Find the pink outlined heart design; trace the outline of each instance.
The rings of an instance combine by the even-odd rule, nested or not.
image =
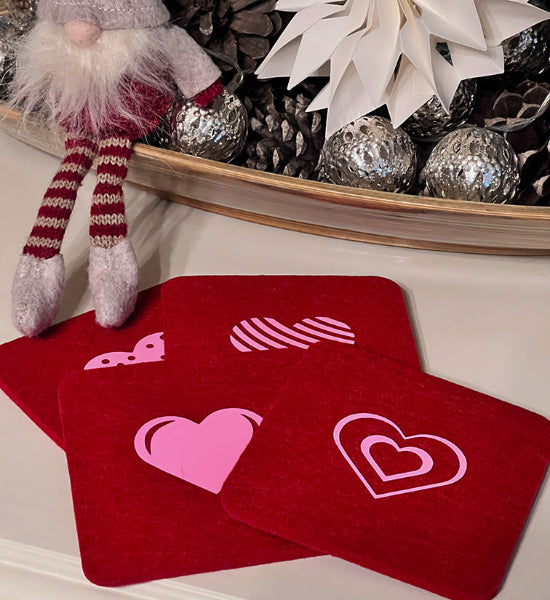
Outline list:
[[[267,317],[260,318],[254,317],[241,321],[238,325],[234,326],[230,335],[230,340],[233,346],[241,352],[262,351],[273,349],[283,349],[291,347],[306,349],[322,340],[330,340],[351,345],[355,344],[355,335],[347,323],[328,317],[305,318],[291,326],[286,326],[275,318]]]
[[[365,438],[361,444],[361,451],[369,463],[378,475],[382,481],[391,481],[409,477],[418,476],[428,473],[433,468],[433,459],[427,452],[419,448],[410,446],[401,448],[393,439],[382,435],[372,435]],[[372,446],[380,443],[388,445],[392,447],[399,453],[411,453],[417,456],[421,461],[421,466],[413,470],[395,473],[391,475],[387,475],[373,457],[370,451]]]
[[[141,363],[155,362],[164,360],[165,349],[163,332],[158,332],[148,335],[139,340],[131,352],[123,351],[118,351],[108,352],[95,357],[88,361],[84,367],[84,370],[94,369]]]
[[[363,484],[375,499],[387,497],[440,487],[454,484],[463,477],[467,469],[467,461],[463,452],[453,443],[445,438],[429,434],[420,434],[405,436],[398,426],[390,420],[382,416],[369,413],[356,413],[341,419],[337,424],[333,433],[334,440],[340,452]],[[360,444],[361,453],[380,481],[387,482],[407,480],[412,484],[407,487],[382,493],[376,492],[373,487],[374,482],[369,483],[363,471],[350,456],[342,444],[341,437],[342,430],[351,423],[363,419],[375,420],[390,425],[398,441],[385,435],[374,434],[364,437]],[[414,485],[414,477],[419,477],[429,474],[434,466],[434,458],[426,450],[414,445],[413,440],[433,440],[444,445],[447,449],[451,450],[458,461],[458,467],[454,475],[443,480],[426,484]],[[387,444],[399,453],[411,453],[420,459],[421,465],[417,469],[400,472],[389,475],[385,473],[372,455],[371,450],[375,444]]]
[[[261,423],[262,417],[252,411],[236,408],[226,408],[211,413],[199,423],[177,416],[164,416],[150,420],[139,429],[134,438],[134,448],[140,458],[148,464],[174,476],[216,494],[220,492],[224,483],[251,439],[256,427]]]

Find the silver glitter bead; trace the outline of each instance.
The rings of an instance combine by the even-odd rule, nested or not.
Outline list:
[[[388,119],[376,116],[364,116],[343,127],[332,135],[324,144],[320,160],[320,169],[332,183],[362,188],[396,192],[406,192],[411,185],[416,173],[416,148],[409,136],[400,128],[394,129]]]
[[[219,161],[229,161],[237,156],[242,150],[244,146],[248,129],[248,120],[246,110],[244,106],[236,95],[225,90],[223,94],[217,98],[210,107],[199,107],[189,100],[184,102],[182,106],[173,117],[174,128],[171,135],[170,148],[187,154]]]
[[[450,133],[435,146],[426,164],[425,177],[428,191],[436,197],[491,203],[506,203],[511,201],[516,193],[520,178],[517,156],[509,143],[499,134],[483,128],[469,126]]]
[[[476,97],[477,85],[475,80],[469,79],[460,83],[450,106],[450,112],[446,111],[438,98],[434,96],[403,123],[402,128],[411,136],[422,140],[431,139],[436,140],[441,138],[446,134],[466,122],[473,111]]]
[[[533,26],[508,39],[503,42],[505,72],[524,75],[525,77],[530,76],[539,75],[545,71],[550,67],[550,21],[544,21]]]

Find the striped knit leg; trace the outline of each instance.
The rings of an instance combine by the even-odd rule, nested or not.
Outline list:
[[[117,327],[123,324],[132,312],[137,298],[138,276],[138,268],[136,256],[127,235],[127,227],[122,186],[127,174],[127,166],[132,153],[133,141],[127,137],[113,136],[99,141],[99,160],[97,170],[97,183],[92,200],[90,230],[91,248],[90,252],[89,275],[97,322],[104,327]]]
[[[28,254],[40,259],[48,259],[59,253],[67,225],[74,206],[78,190],[84,177],[90,169],[97,150],[96,142],[91,138],[80,138],[78,139],[68,139],[66,143],[66,155],[51,183],[45,195],[32,231],[23,250],[23,254]]]
[[[128,162],[131,158],[133,142],[129,138],[114,136],[99,141],[99,148],[97,174],[97,184],[92,198],[90,232],[90,239],[92,246],[107,248],[113,247],[125,238],[127,234],[127,227],[122,186],[126,177],[128,168]]]
[[[60,250],[64,234],[76,199],[77,191],[85,175],[91,166],[97,147],[93,139],[89,138],[68,139],[66,144],[67,154],[47,191],[40,207],[36,221],[19,260],[12,286],[12,320],[16,328],[25,335],[34,336],[39,334],[50,325],[57,314],[64,282],[64,263]]]

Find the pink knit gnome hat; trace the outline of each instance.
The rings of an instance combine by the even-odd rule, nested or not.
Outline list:
[[[81,21],[94,24],[105,30],[116,29],[154,28],[164,24],[169,20],[169,12],[160,0],[39,0],[37,13],[39,18],[59,23],[65,23],[71,21]]]

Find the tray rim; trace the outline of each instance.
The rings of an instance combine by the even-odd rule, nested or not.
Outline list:
[[[139,167],[161,170],[176,179],[190,175],[235,186],[239,184],[262,189],[271,194],[284,194],[287,201],[289,197],[302,198],[321,207],[360,212],[366,216],[378,213],[410,220],[414,225],[414,219],[434,218],[433,228],[452,226],[453,221],[462,226],[471,219],[473,228],[486,228],[489,237],[491,225],[501,226],[508,221],[543,236],[536,244],[521,244],[522,231],[516,231],[514,242],[485,244],[483,232],[477,234],[480,241],[440,240],[423,239],[421,235],[395,234],[342,227],[332,227],[330,222],[316,223],[306,220],[295,220],[283,215],[275,215],[229,205],[213,200],[195,197],[170,189],[133,180],[129,177],[128,182],[170,200],[231,217],[307,233],[396,246],[435,250],[486,254],[523,255],[550,254],[550,226],[546,237],[546,230],[550,223],[550,208],[462,201],[361,189],[307,180],[253,170],[248,168],[201,158],[138,143],[135,147],[134,169],[130,166],[130,173],[139,173]],[[31,120],[26,126],[22,125],[20,112],[0,102],[0,130],[34,147],[58,156],[63,154],[62,136],[55,136],[43,122]]]
[[[282,175],[258,171],[244,167],[189,155],[140,143],[136,143],[134,150],[136,156],[164,160],[200,174],[211,175],[221,175],[229,179],[241,180],[246,179],[251,182],[268,187],[284,188],[295,193],[306,193],[323,202],[394,211],[397,201],[399,206],[412,210],[434,210],[438,212],[462,214],[476,214],[524,219],[535,217],[550,221],[550,207],[544,207],[517,205],[503,203],[499,204],[475,202],[371,190],[308,180]],[[21,121],[21,112],[0,103],[0,123],[6,120],[18,125]]]
[[[397,210],[396,204],[413,212],[429,210],[437,212],[460,214],[477,214],[524,219],[532,219],[534,215],[550,222],[550,207],[532,207],[520,205],[482,203],[403,194],[364,189],[319,182],[252,170],[248,168],[177,153],[173,151],[136,143],[135,150],[137,156],[163,160],[182,166],[199,174],[210,175],[221,175],[229,179],[244,180],[268,187],[284,188],[290,192],[298,194],[302,193],[323,202],[389,211]]]

